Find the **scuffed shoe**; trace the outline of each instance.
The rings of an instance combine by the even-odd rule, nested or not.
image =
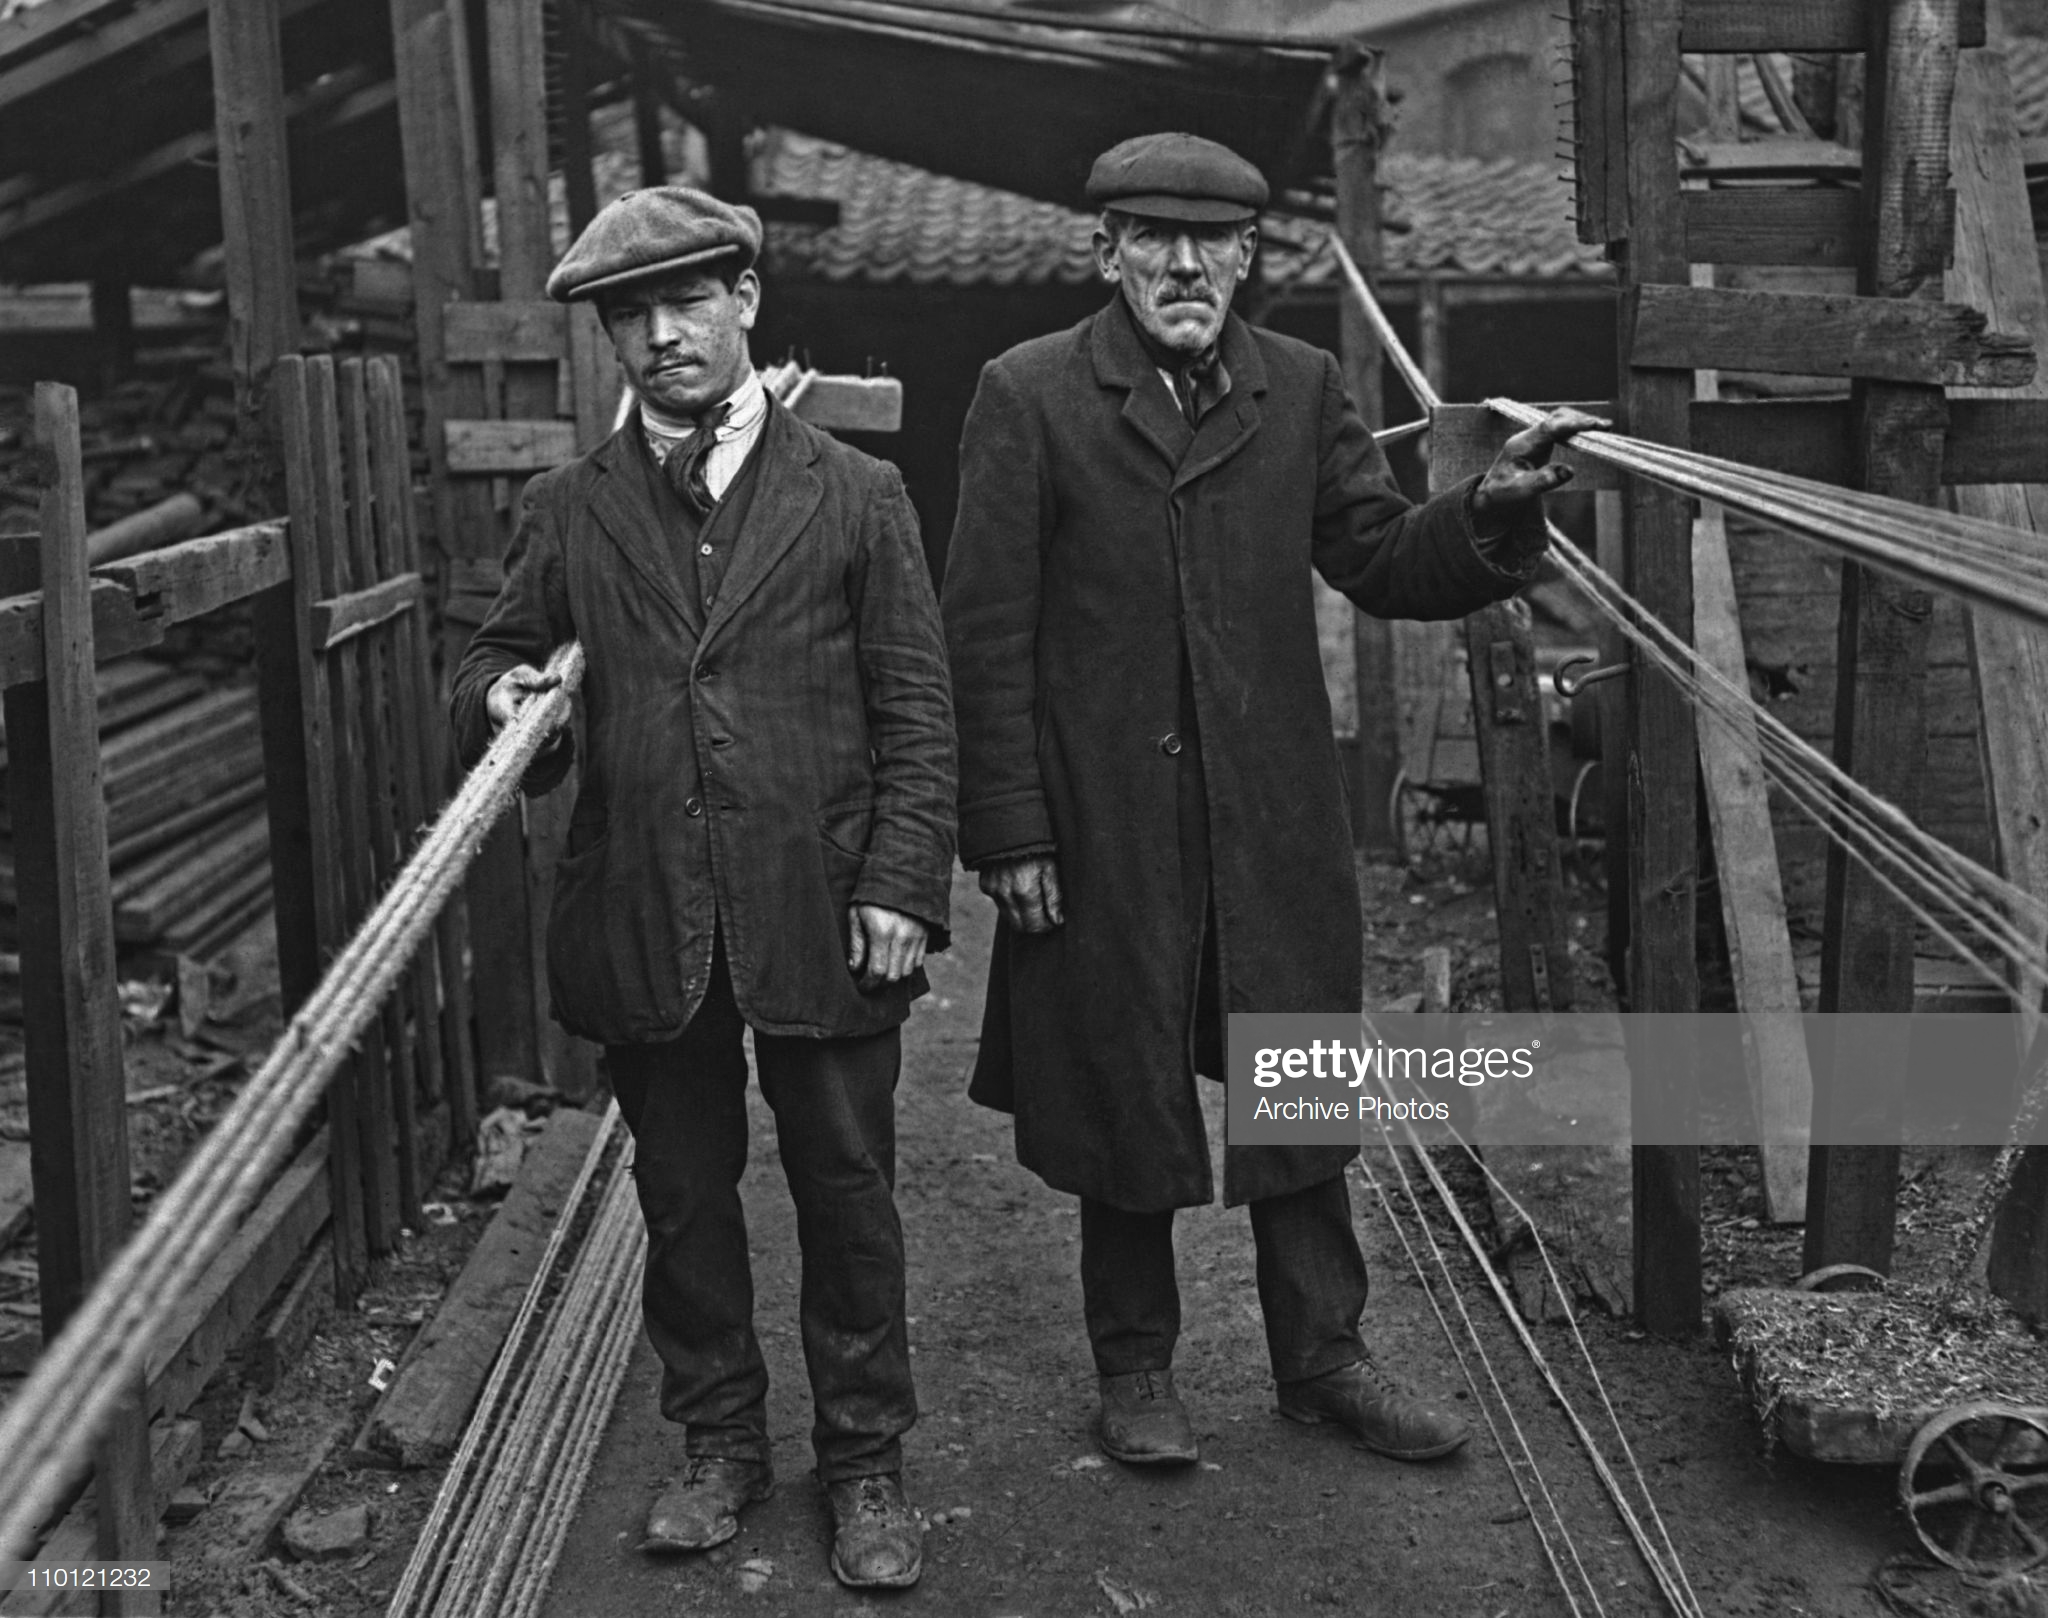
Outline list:
[[[1162,1368],[1099,1378],[1101,1405],[1098,1432],[1102,1449],[1115,1460],[1138,1465],[1188,1464],[1198,1460],[1198,1446],[1188,1414],[1175,1388],[1172,1370]]]
[[[898,1474],[879,1474],[828,1484],[827,1494],[835,1530],[829,1564],[835,1577],[849,1588],[903,1588],[916,1584],[921,1574],[923,1524],[905,1497]]]
[[[1462,1417],[1443,1405],[1411,1395],[1369,1358],[1313,1379],[1278,1384],[1278,1409],[1285,1418],[1305,1424],[1333,1421],[1347,1428],[1365,1447],[1392,1458],[1414,1461],[1430,1460],[1450,1454],[1468,1441],[1471,1430]]]
[[[711,1549],[735,1537],[738,1529],[738,1512],[746,1505],[769,1499],[775,1486],[770,1464],[713,1457],[690,1457],[684,1473],[658,1496],[649,1513],[640,1550],[655,1552],[695,1552]]]

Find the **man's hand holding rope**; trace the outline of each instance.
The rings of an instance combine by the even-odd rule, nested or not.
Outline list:
[[[1475,532],[1485,539],[1505,533],[1523,507],[1567,483],[1574,473],[1567,465],[1551,463],[1552,450],[1581,431],[1610,429],[1613,423],[1567,406],[1551,410],[1541,421],[1520,430],[1506,440],[1496,458],[1471,495],[1471,511]]]

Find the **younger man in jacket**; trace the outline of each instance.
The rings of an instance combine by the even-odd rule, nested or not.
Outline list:
[[[916,1419],[904,1311],[904,1249],[892,1192],[900,1025],[925,984],[923,953],[946,945],[956,766],[942,632],[913,513],[896,471],[802,423],[764,393],[747,350],[762,291],[752,266],[762,235],[755,212],[682,187],[631,192],[599,213],[551,276],[551,297],[596,300],[637,406],[623,428],[595,450],[529,484],[502,592],[457,669],[452,708],[464,756],[474,759],[537,687],[550,649],[577,637],[586,651],[582,782],[556,881],[547,952],[555,1015],[571,1031],[605,1044],[610,1081],[635,1140],[637,1186],[650,1240],[643,1288],[646,1328],[663,1365],[662,1415],[685,1426],[687,1466],[650,1510],[644,1548],[696,1552],[732,1538],[740,1509],[773,1491],[765,1392],[739,1183],[747,1153],[745,1033],[749,1030],[797,1215],[803,1262],[800,1321],[815,1410],[813,1445],[834,1520],[832,1572],[850,1587],[907,1587],[921,1572],[921,1528],[900,1487],[901,1435]],[[566,736],[527,783],[543,791],[568,769]]]

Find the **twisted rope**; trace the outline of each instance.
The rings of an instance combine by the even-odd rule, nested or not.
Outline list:
[[[285,1029],[276,1046],[114,1259],[0,1417],[0,1558],[32,1556],[36,1532],[145,1368],[151,1345],[229,1240],[290,1148],[294,1136],[419,949],[480,848],[485,832],[513,802],[524,771],[567,711],[583,670],[583,650],[573,642],[557,650],[546,666],[560,684],[528,701],[436,820],[410,860]]]

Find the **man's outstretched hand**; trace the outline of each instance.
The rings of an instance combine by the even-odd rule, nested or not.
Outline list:
[[[879,905],[858,904],[849,906],[849,969],[859,975],[859,988],[869,991],[907,977],[921,965],[926,949],[928,933],[924,922]]]
[[[995,900],[1003,920],[1022,933],[1042,933],[1062,924],[1065,917],[1056,860],[1048,855],[1033,855],[994,863],[979,872],[979,884],[983,892]]]
[[[1471,509],[1476,529],[1485,538],[1504,532],[1523,507],[1571,480],[1571,468],[1550,462],[1552,449],[1582,431],[1611,428],[1612,422],[1566,406],[1550,412],[1541,422],[1523,429],[1506,440],[1495,460],[1473,492]]]

